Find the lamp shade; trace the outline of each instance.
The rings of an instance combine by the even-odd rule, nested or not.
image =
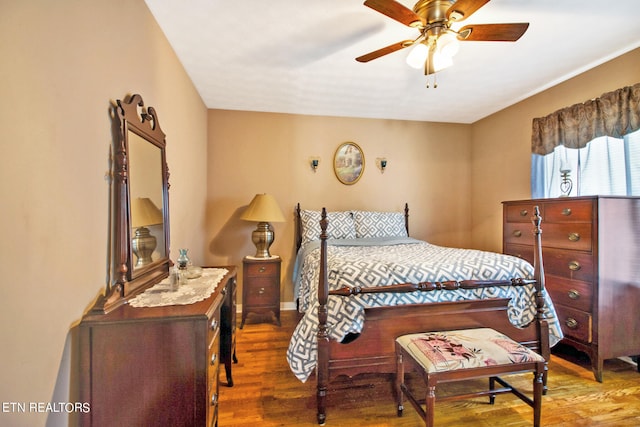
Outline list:
[[[257,194],[250,203],[240,218],[247,221],[266,222],[284,222],[285,219],[274,197],[267,194]]]
[[[148,198],[139,198],[132,199],[131,204],[131,215],[132,227],[134,228],[152,225],[163,224],[163,218],[162,211]]]

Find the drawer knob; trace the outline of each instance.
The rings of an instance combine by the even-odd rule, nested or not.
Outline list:
[[[211,406],[213,406],[217,405],[217,401],[218,399],[217,394],[213,393],[215,394],[212,394],[211,401]]]
[[[259,268],[259,272],[262,273],[264,273],[266,271],[266,267],[262,266]]]
[[[213,319],[211,322],[210,327],[212,331],[215,331],[217,329],[218,325],[218,323],[216,319]]]
[[[569,208],[564,208],[561,212],[562,215],[566,216],[570,216],[572,214],[572,210]]]
[[[263,295],[265,293],[265,289],[266,288],[262,287],[258,290],[258,294],[261,295]]]
[[[577,261],[571,261],[570,263],[569,261],[568,268],[572,271],[579,271],[581,268],[581,266],[579,262]]]
[[[528,214],[528,210],[526,209],[522,209],[520,212],[520,216],[526,217]]]
[[[573,232],[568,234],[568,240],[572,242],[576,242],[580,240],[581,237],[579,233]]]
[[[215,365],[217,358],[217,353],[214,353],[211,357],[211,365]]]
[[[576,329],[578,326],[578,321],[575,319],[570,317],[566,319],[565,324],[568,328],[572,329]]]
[[[513,234],[514,237],[521,237],[522,235],[522,234],[521,230],[514,230],[512,234]]]
[[[573,289],[568,291],[568,297],[573,300],[577,300],[580,298],[580,294],[577,290]]]

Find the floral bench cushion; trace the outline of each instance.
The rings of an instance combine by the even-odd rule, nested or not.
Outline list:
[[[490,328],[479,328],[452,331],[432,332],[410,334],[398,337],[396,341],[429,373],[507,364],[537,361],[545,361],[542,356],[513,340],[505,335]]]

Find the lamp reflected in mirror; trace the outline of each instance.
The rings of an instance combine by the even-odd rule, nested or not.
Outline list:
[[[152,235],[148,227],[163,224],[163,218],[162,211],[148,198],[136,198],[131,201],[131,214],[132,228],[135,229],[134,236],[132,240],[132,249],[137,258],[135,266],[137,268],[152,263],[152,255],[155,250],[157,245],[157,241],[156,236]]]
[[[272,258],[269,249],[275,238],[274,232],[270,222],[284,222],[285,219],[274,197],[267,194],[257,194],[253,199],[245,211],[240,218],[247,221],[253,221],[258,222],[257,228],[252,233],[252,240],[256,248],[255,258]]]

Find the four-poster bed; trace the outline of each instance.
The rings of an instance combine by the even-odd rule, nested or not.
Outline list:
[[[408,237],[408,205],[403,212],[390,213],[361,211],[328,212],[304,211],[297,205],[299,254],[294,271],[296,278],[295,292],[300,310],[304,313],[292,337],[287,356],[291,369],[300,380],[305,381],[315,372],[317,383],[318,423],[325,424],[328,381],[339,375],[352,376],[363,373],[395,373],[394,341],[397,336],[414,332],[480,327],[492,327],[499,331],[506,315],[518,328],[516,334],[509,330],[511,337],[549,358],[549,348],[562,337],[553,306],[544,289],[542,258],[536,258],[535,267],[520,258],[490,252],[440,247]],[[550,337],[541,340],[537,339],[534,320],[538,315],[545,316],[550,326]],[[540,247],[539,216],[534,231],[536,249]]]

